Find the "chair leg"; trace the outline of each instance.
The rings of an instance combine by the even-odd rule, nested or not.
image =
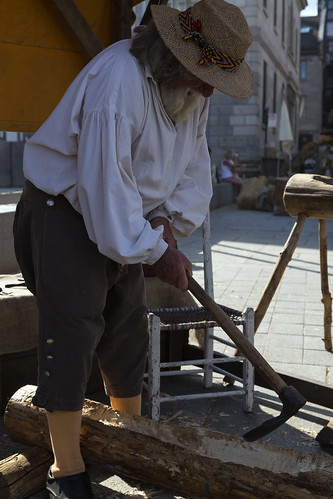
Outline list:
[[[156,421],[158,421],[160,417],[160,317],[150,313],[148,317],[149,342],[148,361],[148,391],[149,413],[150,418]]]
[[[211,242],[210,219],[210,212],[208,211],[202,225],[202,236],[204,260],[204,273],[205,289],[212,298],[214,298],[214,291],[213,274],[212,263]],[[212,337],[214,330],[213,328],[206,328],[204,332],[204,354],[205,358],[213,358],[214,354],[213,348],[214,346],[214,341]],[[204,387],[209,390],[213,385],[213,364],[208,364],[204,366]]]
[[[250,361],[246,357],[243,363],[243,384],[245,392],[246,392],[244,406],[244,412],[253,412],[254,396],[254,368]],[[253,308],[247,308],[244,313],[244,335],[253,345],[254,341],[254,312]]]
[[[213,344],[213,339],[212,337],[214,330],[213,328],[205,328],[204,333],[205,342],[204,347],[204,355],[205,359],[213,359],[214,355]],[[212,388],[213,384],[213,364],[206,364],[204,367],[204,388],[208,389]]]

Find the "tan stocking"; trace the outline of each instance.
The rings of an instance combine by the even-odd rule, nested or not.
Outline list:
[[[82,411],[61,411],[47,412],[48,423],[51,441],[54,457],[54,463],[52,466],[52,473],[54,477],[61,477],[76,474],[85,471],[85,465],[81,455],[80,446],[80,434]]]
[[[110,397],[111,406],[114,410],[128,414],[137,415],[141,415],[141,394],[133,397],[125,398],[120,398]]]

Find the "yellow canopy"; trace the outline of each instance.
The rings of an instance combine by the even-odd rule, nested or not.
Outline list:
[[[0,4],[0,130],[33,132],[41,125],[56,105],[68,86],[89,59],[89,55],[82,50],[68,27],[56,11],[57,6],[62,5],[66,9],[70,6],[77,7],[87,23],[85,32],[78,20],[78,16],[69,18],[69,22],[77,26],[84,40],[91,30],[92,39],[102,48],[123,37],[121,12],[119,6],[123,3],[113,0],[79,0],[62,2],[58,0],[2,0]],[[142,0],[132,0],[133,6]]]

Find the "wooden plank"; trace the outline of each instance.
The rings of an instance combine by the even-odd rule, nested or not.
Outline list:
[[[103,49],[103,45],[97,37],[84,17],[76,5],[73,0],[47,0],[61,19],[63,23],[69,31],[83,52],[89,60],[98,54]]]
[[[87,58],[80,49],[73,37],[55,13],[50,3],[45,0],[22,1],[18,0],[1,0],[0,30],[1,34],[0,47],[1,73],[0,98],[0,130],[34,132],[45,120],[57,104],[68,86],[87,62]],[[91,27],[103,46],[107,46],[120,39],[117,29],[118,14],[113,0],[74,0],[80,11]]]
[[[115,471],[138,479],[185,493],[189,496],[198,495],[212,499],[245,498],[250,499],[261,498],[306,499],[310,497],[325,498],[331,497],[331,485],[333,478],[333,461],[330,456],[300,452],[257,442],[248,443],[239,437],[197,427],[182,427],[156,422],[144,417],[121,414],[104,405],[85,399],[81,436],[81,448],[85,460],[96,463],[112,465]],[[7,407],[5,421],[8,436],[16,440],[50,449],[46,412],[32,405],[31,400],[36,387],[27,385],[14,394]]]
[[[121,22],[122,26],[121,37],[123,39],[127,39],[131,38],[132,13],[132,0],[122,0],[122,15]]]

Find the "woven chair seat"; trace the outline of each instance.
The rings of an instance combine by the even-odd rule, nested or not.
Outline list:
[[[184,307],[182,308],[154,308],[148,309],[148,312],[153,314],[159,317],[161,322],[160,327],[161,330],[173,330],[196,329],[208,328],[218,326],[218,325],[211,315],[206,311],[204,307]],[[242,312],[220,305],[220,307],[236,325],[242,325],[244,322]]]

